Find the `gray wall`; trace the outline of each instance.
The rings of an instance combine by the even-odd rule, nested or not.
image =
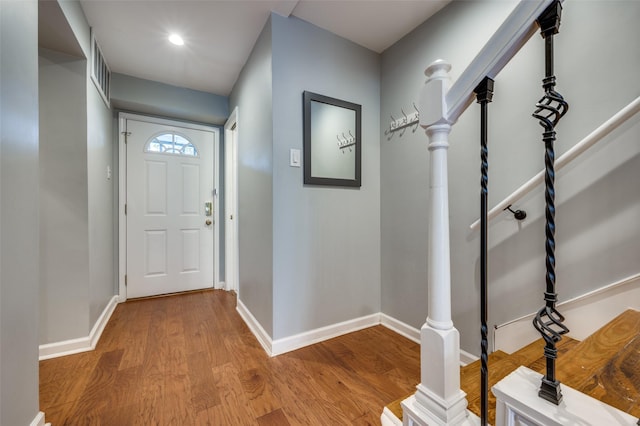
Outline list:
[[[384,131],[388,129],[391,114],[397,119],[401,114],[401,109],[408,113],[418,101],[418,93],[425,80],[424,69],[436,59],[445,59],[453,63],[452,78],[460,74],[512,9],[503,2],[486,3],[474,2],[453,2],[382,54],[381,105],[381,164],[382,312],[418,328],[424,323],[427,315],[427,231],[428,191],[429,187],[427,138],[422,129],[409,129],[385,137]],[[464,226],[453,219],[463,213],[451,207],[451,228]],[[451,171],[449,176],[452,181],[459,170],[450,158]],[[475,206],[476,197],[472,200],[469,214],[473,216],[480,209]],[[471,149],[468,157],[474,160],[478,150]],[[458,297],[454,302],[454,314],[460,301]],[[452,249],[452,260],[460,255]],[[456,125],[452,139],[458,130]],[[454,288],[460,286],[454,281]],[[452,198],[455,194],[450,187]]]
[[[380,217],[379,136],[378,131],[380,96],[379,90],[380,70],[379,55],[294,17],[286,18],[273,13],[231,94],[230,107],[238,106],[239,166],[240,298],[274,340],[380,311]],[[314,186],[303,186],[302,168],[289,168],[289,149],[302,149],[303,131],[302,94],[305,89],[362,105],[362,187],[358,189]]]
[[[113,224],[116,220],[114,209],[114,186],[117,186],[117,174],[113,174],[113,151],[112,147],[115,138],[112,132],[112,116],[110,108],[105,104],[92,81],[87,79],[87,137],[86,141],[87,149],[88,206],[89,222],[88,236],[89,248],[89,326],[93,327],[113,295],[118,293],[116,282],[114,247],[115,237]],[[107,174],[108,167],[111,171],[111,178]]]
[[[272,14],[273,38],[273,218],[274,340],[380,311],[380,182],[379,167],[380,161],[379,140],[380,68],[379,55],[299,19]],[[362,105],[362,187],[358,189],[303,185],[303,169],[289,167],[289,149],[294,148],[302,150],[303,134],[302,94],[306,90]]]
[[[26,425],[32,423],[38,412],[38,291],[39,267],[38,262],[39,242],[38,209],[38,33],[37,25],[38,6],[35,0],[16,2],[0,2],[0,261],[0,425]]]
[[[40,156],[40,266],[41,270],[40,317],[40,344],[49,343],[88,335],[89,331],[89,289],[89,230],[87,168],[87,120],[87,95],[86,60],[40,48],[39,68]]]
[[[43,269],[40,298],[42,308],[40,344],[50,343],[88,336],[100,315],[116,292],[114,237],[114,187],[117,183],[115,178],[107,179],[107,167],[113,164],[113,140],[111,111],[104,103],[90,78],[89,61],[42,49],[40,65],[40,97],[42,188],[41,226],[42,230],[40,263]],[[66,26],[59,26],[58,32],[71,34],[67,39],[76,40],[85,57],[90,57],[90,30],[78,1],[58,2],[66,21]]]
[[[640,202],[636,186],[639,177],[637,140],[640,132],[636,119],[610,137],[607,146],[585,156],[557,178],[557,271],[560,300],[569,299],[638,272]],[[640,30],[635,23],[640,17],[640,2],[580,2],[568,0],[565,4],[561,29],[556,42],[558,89],[572,106],[558,127],[557,153],[561,154],[638,95],[640,53],[634,44],[640,37]],[[381,141],[382,253],[382,311],[418,328],[426,317],[426,218],[428,179],[427,139],[421,130]],[[382,132],[388,125],[389,114],[399,115],[399,108],[409,109],[425,79],[420,72],[435,59],[442,58],[452,62],[454,81],[510,10],[502,1],[452,3],[382,55]],[[542,90],[544,48],[542,39],[536,34],[496,79],[494,100],[490,107],[490,206],[495,205],[544,167],[541,128],[530,116]],[[479,353],[478,233],[468,229],[479,213],[479,150],[478,146],[479,110],[473,104],[454,127],[450,140],[449,160],[453,321],[461,333],[461,348],[473,353]],[[490,226],[490,324],[499,324],[541,308],[544,283],[544,224],[541,189],[516,206],[529,210],[529,218],[520,226],[505,213]]]
[[[175,119],[219,125],[224,124],[229,115],[228,97],[179,87],[117,73],[113,73],[111,84],[111,98],[113,107],[117,109],[126,110],[160,116],[170,117]]]
[[[273,335],[273,165],[273,123],[272,100],[272,37],[271,20],[269,20],[263,30],[231,93],[230,100],[230,109],[238,107],[238,193],[239,263],[239,298],[251,312],[268,334]]]

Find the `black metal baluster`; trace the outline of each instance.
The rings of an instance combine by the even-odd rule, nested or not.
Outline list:
[[[545,94],[536,105],[536,109],[533,115],[544,129],[542,138],[545,145],[545,197],[546,207],[545,211],[546,223],[545,229],[546,241],[545,245],[546,253],[546,289],[544,295],[545,305],[538,313],[533,322],[534,327],[539,331],[545,341],[546,373],[542,380],[539,396],[557,405],[562,399],[560,383],[555,376],[555,361],[557,357],[556,343],[562,339],[562,335],[570,330],[563,324],[564,318],[556,309],[557,295],[555,288],[555,191],[554,185],[555,179],[554,163],[555,159],[554,143],[556,138],[555,126],[568,110],[568,104],[559,93],[554,90],[556,79],[554,75],[554,63],[553,38],[559,31],[561,13],[562,7],[560,2],[556,0],[541,15],[537,21],[540,27],[542,36],[545,40],[545,77],[542,82]]]
[[[480,250],[480,270],[481,306],[481,425],[486,426],[488,419],[488,346],[487,329],[488,293],[487,270],[487,250],[488,244],[487,240],[488,184],[488,103],[492,101],[494,80],[486,76],[475,90],[477,101],[481,106],[481,171],[480,216],[480,233],[481,237]]]

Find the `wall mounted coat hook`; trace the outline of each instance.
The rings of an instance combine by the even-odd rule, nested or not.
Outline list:
[[[388,129],[385,130],[385,135],[389,135],[388,141],[392,139],[393,133],[399,131],[399,136],[402,136],[406,131],[407,127],[411,126],[414,133],[417,129],[419,124],[419,112],[414,101],[413,106],[416,111],[409,114],[407,114],[402,107],[401,109],[402,117],[397,119],[390,113],[391,121]]]

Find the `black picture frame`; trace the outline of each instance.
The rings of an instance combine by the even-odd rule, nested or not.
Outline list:
[[[351,187],[361,187],[361,105],[307,91],[303,91],[304,128],[304,141],[303,145],[304,157],[304,185],[321,185]]]

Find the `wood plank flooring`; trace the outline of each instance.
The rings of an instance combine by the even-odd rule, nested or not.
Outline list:
[[[118,305],[95,351],[48,360],[40,362],[40,408],[52,426],[71,425],[216,425],[278,425],[378,425],[382,407],[389,402],[413,391],[419,380],[419,345],[381,326],[369,328],[273,358],[268,357],[235,310],[235,294],[216,290],[129,302]]]

